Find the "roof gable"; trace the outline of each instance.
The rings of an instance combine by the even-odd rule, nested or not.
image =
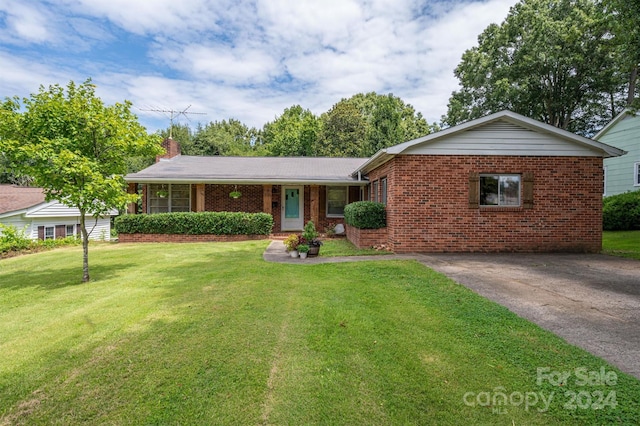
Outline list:
[[[506,155],[529,156],[590,156],[609,157],[623,155],[624,151],[610,146],[537,121],[509,111],[503,111],[453,127],[410,141],[381,150],[357,171],[367,172],[400,154],[463,155]]]
[[[616,117],[593,137],[602,142],[633,153],[637,153],[640,149],[640,115],[634,113],[627,109]]]

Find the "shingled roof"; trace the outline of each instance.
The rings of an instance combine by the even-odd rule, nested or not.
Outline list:
[[[42,188],[28,187],[21,187],[13,185],[0,185],[0,214],[15,211],[26,209],[42,203],[46,200]]]
[[[289,157],[261,157],[183,156],[179,155],[170,159],[164,159],[153,165],[137,173],[129,174],[124,178],[128,181],[139,183],[157,183],[161,182],[184,183],[212,183],[277,184],[288,183],[311,184],[357,184],[358,180],[357,176],[352,176],[353,172],[366,162],[366,158]]]

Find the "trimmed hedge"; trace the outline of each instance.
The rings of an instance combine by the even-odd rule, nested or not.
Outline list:
[[[270,214],[264,213],[220,212],[187,212],[183,213],[167,213],[153,214],[123,215],[116,218],[114,223],[117,232],[125,234],[175,234],[198,235],[204,234],[223,235],[270,235],[273,225],[273,218]]]
[[[377,229],[386,227],[386,212],[384,204],[370,201],[359,201],[346,205],[344,211],[344,219],[347,224],[356,228],[363,229]]]
[[[640,191],[634,191],[603,198],[603,230],[632,230],[640,228]]]

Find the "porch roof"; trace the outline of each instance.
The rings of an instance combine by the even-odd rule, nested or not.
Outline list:
[[[339,184],[362,185],[368,183],[352,173],[359,168],[368,160],[364,158],[289,157],[235,157],[213,156],[184,156],[180,155],[169,159],[162,159],[157,163],[139,172],[126,175],[125,180],[129,182],[140,183],[217,183],[226,184],[230,183],[243,184]]]

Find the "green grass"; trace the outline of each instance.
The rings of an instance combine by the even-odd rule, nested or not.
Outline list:
[[[382,250],[376,250],[372,248],[363,249],[359,249],[356,247],[349,241],[345,238],[334,238],[330,239],[328,238],[322,240],[323,244],[320,250],[320,256],[326,257],[345,256],[375,255],[382,255],[391,254],[390,252]]]
[[[475,425],[633,424],[640,417],[640,382],[452,281],[412,261],[395,261],[308,265],[269,264],[260,259],[267,241],[227,244],[200,244],[92,245],[90,253],[92,283],[80,284],[81,249],[76,247],[0,260],[0,424],[48,425],[53,424],[303,424],[390,425],[402,424]],[[615,386],[579,386],[572,377],[563,387],[535,383],[537,367],[573,372],[581,367],[594,372],[603,368],[618,375]],[[547,412],[523,405],[467,406],[463,398],[467,392],[515,395],[533,392],[555,395]],[[571,391],[608,394],[615,392],[618,407],[565,409]]]
[[[603,231],[603,253],[618,256],[636,259],[640,260],[640,231]]]

